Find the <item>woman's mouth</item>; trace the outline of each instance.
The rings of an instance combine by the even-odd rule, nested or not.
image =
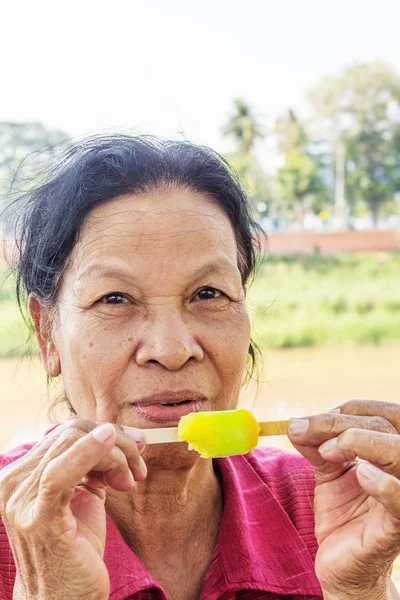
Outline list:
[[[197,392],[183,390],[176,392],[166,391],[157,393],[138,400],[130,405],[134,410],[145,418],[154,422],[166,424],[176,424],[181,418],[187,414],[204,409],[204,404],[207,399],[205,396]]]

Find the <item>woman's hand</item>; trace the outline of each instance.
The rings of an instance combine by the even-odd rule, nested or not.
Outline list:
[[[91,600],[108,600],[110,590],[108,573],[103,560],[106,532],[105,498],[107,485],[119,491],[129,491],[133,486],[134,480],[143,480],[146,475],[146,468],[138,450],[145,442],[135,442],[134,437],[117,426],[108,424],[97,427],[95,422],[73,419],[54,430],[24,456],[0,471],[0,513],[6,528],[16,565],[17,574],[13,598],[20,600],[36,598],[43,600],[59,600],[67,598]]]
[[[316,558],[315,569],[326,598],[354,598],[373,599],[400,598],[390,580],[393,562],[400,553],[400,441],[400,406],[396,404],[368,401],[351,401],[332,412],[303,419],[305,430],[296,434],[291,426],[289,436],[294,446],[314,466],[316,474],[315,510],[316,532],[319,548]]]

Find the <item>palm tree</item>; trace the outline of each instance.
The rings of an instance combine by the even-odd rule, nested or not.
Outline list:
[[[303,150],[308,142],[306,134],[303,126],[295,112],[290,108],[287,115],[281,118],[276,119],[275,126],[275,133],[278,139],[278,143],[279,149],[283,154],[293,149]]]
[[[224,136],[233,138],[238,144],[238,150],[243,156],[248,158],[251,155],[256,139],[262,139],[264,135],[261,127],[254,116],[251,108],[246,102],[241,99],[234,99],[234,112],[223,129],[223,134]]]

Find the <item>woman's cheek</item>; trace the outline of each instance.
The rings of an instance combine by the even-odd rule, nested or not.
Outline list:
[[[204,338],[210,349],[214,355],[220,371],[225,372],[225,377],[235,385],[237,381],[241,381],[241,375],[245,368],[247,362],[251,331],[249,317],[244,303],[235,303],[229,307],[229,310],[219,312],[214,314],[214,318],[208,322],[207,334]]]

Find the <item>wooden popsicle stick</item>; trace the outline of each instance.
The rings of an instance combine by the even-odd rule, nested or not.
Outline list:
[[[289,420],[268,421],[259,423],[259,436],[283,435],[287,434],[288,426],[293,419],[287,419]]]
[[[176,442],[178,441],[178,427],[174,427],[170,428],[162,428],[146,429],[140,430],[144,435],[147,444],[152,444]],[[260,429],[259,436],[283,435],[287,434],[287,429],[290,422],[293,418],[287,420],[259,422]],[[132,428],[123,425],[123,429],[128,431]]]

